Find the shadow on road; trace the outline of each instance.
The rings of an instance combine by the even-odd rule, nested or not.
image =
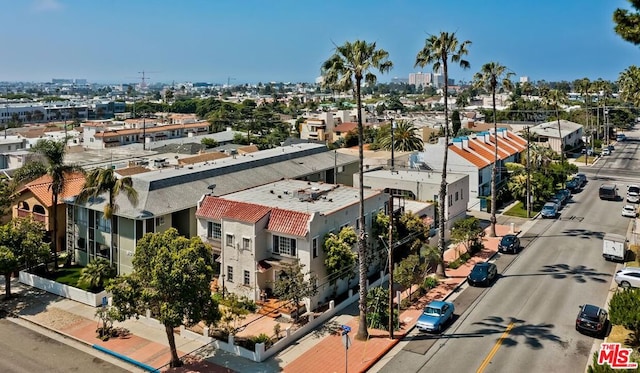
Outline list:
[[[549,341],[565,346],[569,343],[564,341],[558,336],[552,333],[552,329],[554,328],[554,324],[545,323],[535,324],[530,324],[523,320],[511,317],[506,318],[495,316],[490,316],[481,321],[473,324],[482,327],[475,332],[480,335],[497,334],[503,334],[509,324],[513,323],[514,325],[510,331],[502,340],[502,345],[506,347],[512,347],[522,343],[534,349],[539,349],[543,348],[542,342]]]
[[[572,266],[565,264],[554,264],[552,265],[544,265],[542,269],[539,270],[539,273],[528,273],[508,275],[501,275],[500,278],[533,276],[551,276],[555,279],[565,279],[570,278],[580,283],[584,283],[590,280],[595,282],[602,283],[610,281],[609,279],[612,275],[608,273],[596,271],[595,269],[586,267],[582,265]]]

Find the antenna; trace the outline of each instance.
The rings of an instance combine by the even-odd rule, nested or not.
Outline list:
[[[236,80],[236,79],[229,76],[228,75],[227,84],[227,88],[231,87],[230,86],[230,81],[235,80]]]
[[[137,73],[142,75],[140,75],[141,82],[139,86],[139,89],[142,91],[147,89],[147,82],[149,79],[147,76],[147,74],[151,74],[158,73],[157,71],[147,71],[143,70],[140,72]]]

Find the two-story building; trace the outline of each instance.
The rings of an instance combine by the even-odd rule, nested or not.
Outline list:
[[[327,276],[325,264],[326,254],[323,248],[324,237],[329,233],[338,233],[343,227],[350,226],[358,230],[359,201],[358,189],[342,185],[294,180],[283,180],[217,197],[205,195],[199,203],[196,215],[198,219],[198,235],[213,245],[216,258],[221,268],[219,282],[226,290],[258,301],[261,292],[270,293],[284,266],[299,261],[304,267],[303,271],[317,276],[319,293],[310,299],[306,309],[314,309],[319,305],[327,302],[334,289]],[[384,210],[389,197],[380,191],[368,189],[364,193],[365,229],[371,238],[372,217]],[[347,290],[348,281],[338,281],[339,293]],[[357,267],[353,268],[352,278],[357,278]]]
[[[583,126],[577,123],[561,119],[558,125],[558,121],[553,121],[542,123],[532,127],[529,129],[530,133],[535,140],[540,143],[547,143],[550,148],[559,154],[563,144],[566,150],[568,147],[569,149],[577,147],[582,140],[583,132]]]

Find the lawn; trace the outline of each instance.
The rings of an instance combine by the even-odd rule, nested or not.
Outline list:
[[[503,215],[527,218],[527,214],[526,207],[520,200],[518,203],[508,210],[504,212],[503,211]],[[535,216],[539,211],[536,207],[537,206],[532,206],[531,213],[531,217]]]
[[[83,284],[79,284],[79,279],[81,275],[81,272],[84,267],[78,266],[73,266],[71,267],[60,268],[54,272],[50,272],[46,274],[40,274],[40,275],[49,279],[63,284],[81,289],[89,292],[89,287]]]
[[[580,157],[576,158],[575,163],[579,165],[581,164],[585,164],[585,155],[581,155]],[[594,162],[596,158],[595,156],[589,156],[587,160],[588,164],[590,164]]]

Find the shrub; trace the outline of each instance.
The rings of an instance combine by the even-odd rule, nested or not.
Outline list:
[[[437,286],[439,282],[436,277],[429,276],[425,278],[422,285],[424,289],[428,290],[433,288]]]

